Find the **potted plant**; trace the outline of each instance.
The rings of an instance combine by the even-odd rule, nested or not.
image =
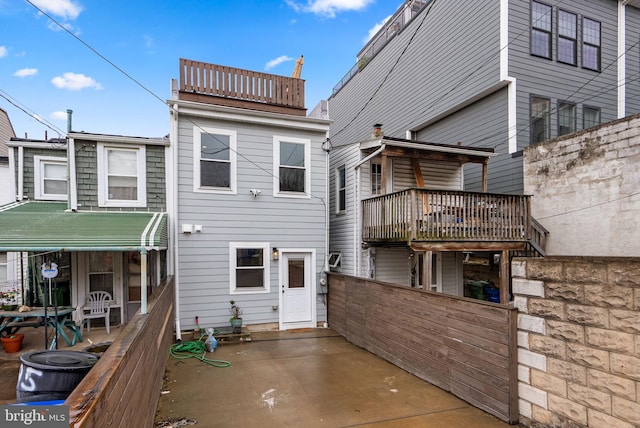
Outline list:
[[[13,353],[21,351],[24,334],[14,333],[16,334],[11,334],[0,338],[6,353]]]
[[[229,310],[231,314],[230,323],[232,327],[232,333],[240,333],[242,326],[242,311],[240,307],[236,303],[234,300],[230,300],[230,304],[231,306]]]

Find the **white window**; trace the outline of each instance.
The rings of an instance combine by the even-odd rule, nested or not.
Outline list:
[[[8,271],[7,266],[8,268],[7,259],[7,253],[1,253],[0,251],[0,287],[6,286],[8,281]],[[1,287],[0,291],[2,291]]]
[[[310,184],[310,140],[301,139],[278,136],[274,136],[274,196],[299,197],[310,198]]]
[[[67,159],[58,157],[34,156],[34,185],[35,199],[40,200],[67,200]]]
[[[236,243],[232,242],[229,244],[230,270],[230,294],[237,294],[264,293],[269,293],[270,289],[270,255],[268,243]]]
[[[98,143],[97,151],[98,171],[98,204],[102,207],[146,207],[146,152],[144,146],[139,147],[121,146]]]
[[[336,171],[336,213],[344,212],[346,209],[346,171],[344,166],[340,166]]]
[[[236,194],[236,174],[237,168],[236,164],[237,154],[237,135],[235,131],[195,126],[193,127],[194,138],[194,191],[200,192]]]

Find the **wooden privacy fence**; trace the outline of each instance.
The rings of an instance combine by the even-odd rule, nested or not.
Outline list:
[[[173,339],[174,301],[175,285],[172,277],[154,290],[149,299],[148,314],[136,314],[65,401],[70,411],[70,427],[152,427],[154,420],[169,349]]]
[[[301,79],[264,73],[184,59],[180,59],[180,91],[246,101],[285,106],[300,109],[304,109],[305,96],[304,91],[305,81]]]
[[[413,374],[457,396],[475,406],[509,423],[516,423],[518,418],[517,359],[517,310],[511,307],[441,294],[422,291],[386,283],[333,273],[328,273],[328,325],[352,343],[377,355]]]

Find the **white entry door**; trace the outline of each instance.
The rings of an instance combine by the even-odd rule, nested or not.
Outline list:
[[[280,309],[281,329],[286,329],[306,327],[315,327],[316,318],[315,313],[315,262],[315,252],[311,251],[288,250],[281,250],[280,275]]]

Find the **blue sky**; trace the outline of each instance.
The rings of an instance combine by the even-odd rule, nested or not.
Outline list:
[[[172,1],[154,0],[0,0],[0,107],[7,111],[17,136],[42,139],[47,131],[50,138],[58,134],[30,116],[37,115],[60,131],[67,132],[66,109],[73,109],[73,131],[152,137],[165,136],[169,130],[168,107],[162,102],[170,98],[170,81],[179,77],[179,57],[245,69],[290,76],[298,56],[305,55],[302,77],[306,82],[306,106],[309,112],[322,99],[327,99],[335,85],[356,61],[356,56],[372,32],[401,5],[402,0],[186,0]],[[70,32],[65,31],[37,9],[49,15]],[[109,60],[104,60],[91,48]]]

